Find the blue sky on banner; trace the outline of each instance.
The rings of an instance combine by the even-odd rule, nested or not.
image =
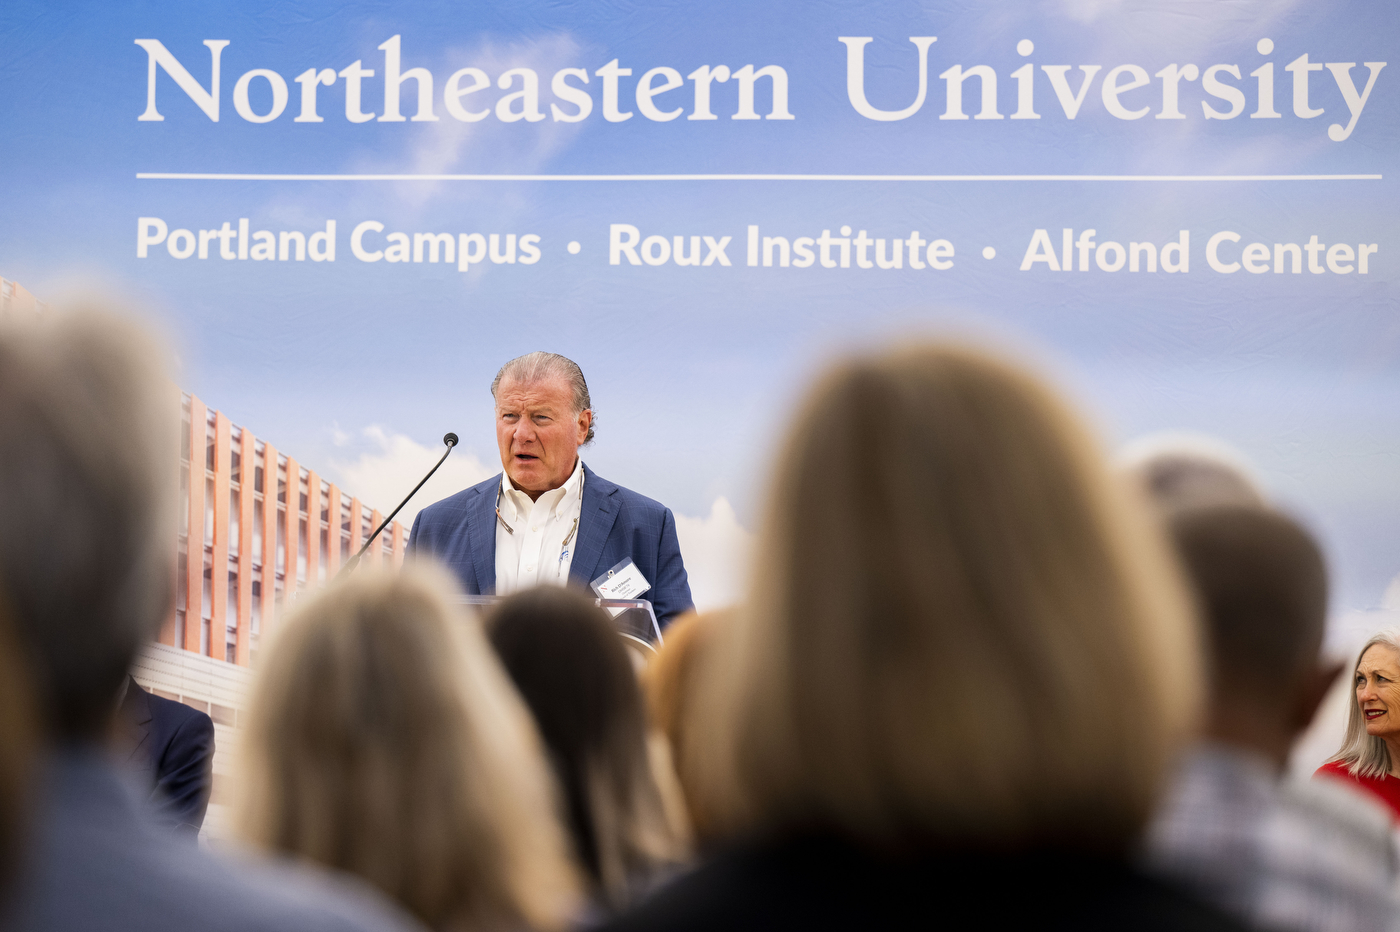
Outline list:
[[[1394,292],[1399,64],[1383,69],[1400,17],[1390,5],[1340,2],[776,3],[480,3],[42,4],[13,0],[0,13],[0,120],[7,129],[0,273],[46,295],[74,280],[99,281],[151,309],[176,333],[185,386],[302,459],[338,474],[368,500],[389,505],[449,427],[465,442],[439,492],[495,470],[487,383],[503,359],[542,346],[576,357],[589,375],[601,422],[589,462],[610,478],[666,501],[683,515],[714,601],[733,591],[737,553],[756,519],[766,459],[797,384],[831,353],[933,329],[998,334],[1036,356],[1095,411],[1112,443],[1164,428],[1208,431],[1243,449],[1279,496],[1323,532],[1338,568],[1338,608],[1371,608],[1400,567],[1400,328]],[[1381,180],[1091,181],[395,181],[137,180],[137,173],[340,174],[1382,175]],[[185,260],[174,256],[206,231],[245,219],[256,232],[313,234],[335,220],[335,261],[288,260],[222,260],[217,236]],[[850,268],[823,268],[818,242],[828,236],[910,242],[949,241],[951,268],[861,268],[876,250],[849,243]],[[363,261],[351,250],[351,232],[364,222],[363,253],[386,252],[390,233],[447,233],[471,263]],[[214,40],[221,40],[219,96],[201,102],[157,69],[157,120],[147,119],[149,51],[135,40],[154,39],[208,91]],[[731,238],[709,265],[633,264],[614,223],[636,227],[638,256]],[[384,77],[396,35],[401,73],[424,68],[432,76],[431,121],[421,119],[416,79],[400,84],[401,121],[387,121]],[[814,241],[788,266],[748,266],[749,227],[766,237]],[[1218,272],[1207,260],[1207,241],[1222,231],[1217,263],[1226,268],[1258,241],[1251,271]],[[137,258],[137,217],[160,218],[167,235]],[[1167,273],[1167,249],[1187,229],[1188,270]],[[1133,242],[1153,244],[1158,272],[1127,265]],[[781,67],[791,120],[774,99],[775,78],[741,70]],[[359,123],[346,117],[355,61],[362,70]],[[865,55],[859,104],[847,78],[855,46]],[[1273,244],[1299,244],[1300,274],[1274,253]],[[518,262],[491,262],[490,235],[504,254],[513,233]],[[698,99],[700,67],[709,66],[710,121]],[[921,48],[926,50],[926,94],[916,109]],[[538,114],[519,96],[535,76]],[[739,119],[748,86],[756,119]],[[1066,228],[1073,270],[1060,269]]]

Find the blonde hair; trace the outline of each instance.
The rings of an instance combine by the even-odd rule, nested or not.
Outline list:
[[[568,859],[548,771],[527,713],[500,669],[473,614],[449,600],[456,588],[442,570],[419,563],[399,574],[365,570],[332,586],[290,614],[255,687],[243,749],[243,770],[236,822],[243,837],[253,843],[364,877],[435,929],[506,926],[561,927],[573,907],[578,881]]]
[[[700,795],[690,788],[693,772],[698,768],[690,756],[705,749],[695,747],[690,735],[697,712],[698,693],[706,651],[712,651],[718,627],[729,623],[735,612],[732,607],[703,613],[689,612],[672,622],[666,631],[664,643],[645,669],[642,678],[651,725],[665,740],[693,832],[699,839],[713,836],[712,818],[702,808]]]
[[[1383,738],[1367,734],[1364,716],[1361,711],[1355,687],[1353,689],[1346,730],[1341,748],[1328,762],[1340,762],[1348,765],[1348,771],[1352,776],[1373,777],[1383,777],[1390,774],[1392,766],[1391,755]],[[1353,668],[1353,683],[1360,664],[1366,653],[1374,646],[1388,647],[1400,658],[1400,628],[1391,628],[1375,633],[1360,650]]]
[[[730,831],[830,828],[873,842],[1074,843],[1121,852],[1147,817],[1169,759],[1194,723],[1201,693],[1197,635],[1185,591],[1156,525],[1113,474],[1081,420],[1049,388],[1020,368],[975,349],[933,343],[839,364],[811,390],[778,459],[749,598],[707,679],[708,726],[695,734],[696,748],[713,747],[701,804],[722,814]]]

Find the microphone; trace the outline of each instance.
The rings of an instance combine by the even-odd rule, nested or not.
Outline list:
[[[392,521],[399,512],[439,468],[460,440],[454,432],[448,432],[443,436],[443,441],[447,448],[439,460],[399,504],[370,535],[361,548],[345,565],[337,575],[337,579],[353,571],[376,538]]]

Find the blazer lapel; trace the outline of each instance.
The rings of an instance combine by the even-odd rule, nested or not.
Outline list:
[[[149,696],[133,679],[129,677],[127,691],[122,703],[119,717],[121,721],[120,736],[121,748],[127,752],[127,762],[132,763],[145,763],[144,758],[140,756],[149,737],[152,715],[150,709]]]
[[[493,595],[496,588],[495,557],[496,527],[496,501],[501,479],[499,474],[494,483],[478,493],[477,500],[471,504],[468,522],[473,567],[481,595]]]
[[[570,570],[570,578],[587,588],[591,581],[609,567],[598,567],[605,544],[617,518],[618,504],[614,496],[619,487],[601,478],[585,465],[583,494],[580,511],[580,523],[575,554]]]

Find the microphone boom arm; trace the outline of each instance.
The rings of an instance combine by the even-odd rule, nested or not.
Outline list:
[[[459,441],[456,434],[450,432],[443,437],[447,448],[435,465],[386,518],[381,523],[371,534],[360,549],[337,574],[337,578],[353,571],[378,535],[390,524],[398,513],[432,476],[442,464]]]

